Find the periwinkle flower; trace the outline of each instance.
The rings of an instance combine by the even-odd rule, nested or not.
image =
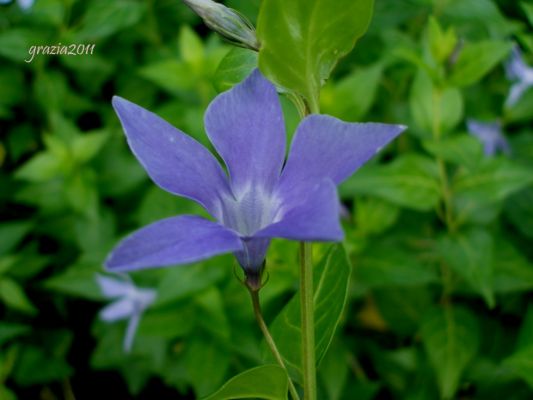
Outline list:
[[[497,122],[482,122],[468,118],[467,122],[467,126],[469,133],[479,139],[483,146],[485,155],[489,156],[493,156],[499,151],[506,153],[510,153],[510,147],[508,142],[502,131],[501,123]]]
[[[508,107],[515,105],[525,92],[528,89],[533,86],[533,68],[527,65],[524,61],[519,47],[515,45],[510,58],[506,64],[506,73],[509,80],[514,82],[511,88],[508,96],[506,100],[506,104]]]
[[[266,252],[273,237],[302,241],[342,241],[343,233],[339,220],[339,202],[336,187],[403,130],[403,126],[374,123],[347,123],[326,115],[309,115],[298,125],[285,166],[286,139],[285,128],[280,102],[274,86],[256,70],[246,80],[216,97],[209,106],[205,115],[205,126],[209,139],[227,166],[228,177],[214,156],[199,143],[152,113],[122,98],[114,97],[113,105],[121,121],[131,149],[155,183],[168,192],[194,200],[203,206],[216,221],[211,221],[197,216],[185,215],[164,219],[139,230],[122,241],[107,258],[106,267],[114,271],[129,271],[143,268],[195,262],[222,253],[233,252],[245,273],[249,287],[259,288]]]
[[[253,25],[243,16],[235,10],[211,0],[183,0],[193,11],[201,17],[206,25],[233,43],[242,47],[257,51],[259,50],[259,45]]]
[[[132,346],[136,331],[142,314],[154,301],[156,297],[156,290],[145,288],[139,288],[130,281],[117,279],[109,277],[98,275],[97,282],[104,297],[114,301],[100,311],[100,317],[103,321],[112,322],[128,319],[128,323],[123,345],[126,352],[130,351]]]

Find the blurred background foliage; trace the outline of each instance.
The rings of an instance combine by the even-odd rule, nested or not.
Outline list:
[[[234,275],[235,261],[228,255],[185,267],[144,271],[131,275],[139,286],[157,288],[157,301],[144,315],[131,354],[121,350],[125,323],[105,324],[97,318],[105,301],[95,281],[107,253],[122,236],[138,227],[164,217],[203,210],[154,186],[128,149],[109,100],[115,93],[151,110],[207,145],[201,116],[216,93],[230,87],[258,63],[255,53],[235,49],[207,30],[197,17],[178,0],[118,1],[37,0],[26,10],[17,1],[0,8],[0,399],[195,398],[209,394],[236,373],[263,363],[260,339],[247,294]],[[376,0],[372,24],[353,52],[343,59],[320,93],[321,111],[349,121],[374,121],[405,124],[410,127],[385,153],[341,186],[341,194],[347,209],[345,246],[353,265],[348,302],[336,335],[319,368],[320,399],[533,399],[533,90],[528,90],[512,108],[503,106],[510,87],[503,66],[515,42],[521,46],[527,64],[533,63],[533,3],[525,1],[457,0]],[[267,321],[272,321],[297,289],[297,245],[277,240],[268,253],[269,283],[261,292]],[[467,132],[466,120],[499,121],[512,149],[508,154],[484,155],[481,142]],[[37,55],[31,63],[25,62],[30,46],[60,44],[95,43],[93,55],[67,56]],[[233,0],[225,2],[256,22],[260,0]],[[287,126],[291,134],[299,120],[293,105],[282,96]],[[317,260],[328,246],[315,246]]]

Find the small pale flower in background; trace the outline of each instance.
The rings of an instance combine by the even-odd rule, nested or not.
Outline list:
[[[469,133],[479,139],[479,141],[483,144],[484,150],[484,154],[488,156],[493,156],[499,151],[507,154],[510,153],[510,146],[505,136],[502,131],[502,125],[498,122],[482,122],[468,118],[467,122],[467,126]]]
[[[36,0],[18,0],[16,1],[19,7],[23,10],[29,10],[33,5],[35,1]],[[0,4],[8,4],[12,2],[12,0],[0,0]]]
[[[114,301],[101,310],[100,317],[103,321],[112,322],[123,320],[128,320],[127,328],[123,344],[126,352],[130,351],[132,346],[137,328],[143,313],[154,301],[156,297],[156,290],[145,288],[139,288],[130,280],[109,277],[107,276],[97,275],[97,282],[104,297]]]
[[[124,239],[113,251],[105,262],[110,271],[129,271],[144,268],[190,263],[232,251],[244,270],[249,287],[259,288],[266,253],[272,238],[277,237],[300,241],[342,241],[343,233],[339,219],[339,202],[336,186],[352,174],[405,128],[401,126],[376,123],[347,123],[327,115],[309,115],[301,121],[294,136],[288,158],[285,164],[286,133],[281,106],[274,86],[256,70],[245,81],[216,97],[209,106],[205,115],[205,127],[209,138],[227,166],[228,176],[213,155],[199,143],[152,113],[122,98],[114,97],[113,105],[122,123],[130,148],[156,184],[168,192],[194,200],[204,207],[216,221],[189,215],[167,218],[143,228]]]
[[[506,64],[506,73],[509,80],[514,83],[511,87],[505,104],[510,107],[516,104],[525,92],[527,90],[533,86],[533,68],[527,65],[524,61],[519,47],[515,45],[510,58]]]

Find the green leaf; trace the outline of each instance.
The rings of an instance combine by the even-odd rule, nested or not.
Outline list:
[[[418,128],[418,135],[424,138],[432,138],[434,134],[436,121],[439,125],[438,128],[442,133],[446,133],[455,128],[462,118],[464,110],[463,99],[460,91],[455,88],[448,88],[442,89],[435,86],[428,74],[422,70],[419,70],[412,84],[409,99],[410,110],[417,128]]]
[[[520,5],[526,15],[531,26],[533,27],[533,4],[528,3],[524,2],[521,2]]]
[[[2,88],[3,94],[0,99],[0,105],[10,106],[16,104],[21,101],[24,97],[24,91],[22,90],[24,83],[23,75],[22,70],[14,68],[10,68],[6,66],[0,70],[0,87]]]
[[[195,296],[195,302],[198,307],[197,314],[199,325],[203,327],[205,331],[210,333],[214,337],[218,337],[224,343],[229,342],[231,333],[230,327],[222,296],[220,291],[218,288],[211,286]]]
[[[527,188],[509,197],[505,203],[505,214],[511,221],[522,233],[530,238],[533,238],[533,207],[530,206],[533,204],[533,188]]]
[[[13,221],[9,222],[3,222],[0,226],[0,256],[8,253],[17,246],[22,239],[29,233],[33,226],[32,222],[24,221]]]
[[[180,94],[184,91],[194,88],[197,77],[191,75],[190,67],[186,64],[177,60],[169,59],[168,60],[158,61],[143,67],[139,70],[139,74],[162,89],[172,94]]]
[[[186,344],[186,351],[183,355],[185,363],[186,370],[197,397],[202,397],[214,391],[222,383],[230,365],[230,355],[227,349],[220,346],[217,342],[198,334],[190,337]]]
[[[179,47],[181,55],[184,61],[196,67],[201,67],[204,57],[204,49],[203,44],[199,36],[187,25],[183,25],[180,31],[179,38]]]
[[[337,82],[329,83],[322,90],[320,99],[323,112],[337,117],[346,121],[360,121],[363,116],[367,113],[374,102],[383,70],[383,64],[379,63],[367,67],[357,68],[354,72]]]
[[[325,355],[318,371],[319,380],[324,388],[327,395],[327,400],[339,400],[343,390],[349,377],[348,358],[350,355],[350,350],[339,340],[334,340]]]
[[[477,204],[488,204],[502,201],[510,195],[529,185],[533,182],[533,174],[531,169],[524,167],[504,158],[496,159],[484,159],[475,171],[462,171],[454,178],[452,190],[457,200],[470,200]]]
[[[533,264],[512,245],[509,241],[502,237],[496,239],[497,246],[494,246],[494,260],[493,285],[494,291],[498,293],[525,292],[533,289]]]
[[[504,361],[504,365],[510,368],[532,388],[533,388],[533,345],[527,347],[516,352],[506,359]]]
[[[458,40],[454,30],[452,27],[445,31],[441,27],[436,19],[432,15],[428,22],[428,28],[427,35],[431,53],[433,57],[437,62],[442,63],[446,61],[455,49]]]
[[[180,305],[180,307],[174,307],[162,310],[150,309],[142,318],[139,324],[138,334],[142,336],[152,336],[173,339],[177,337],[183,337],[190,333],[195,326],[197,317],[193,306]]]
[[[422,341],[436,375],[441,397],[445,399],[452,399],[459,385],[462,373],[478,351],[480,336],[479,328],[476,319],[466,310],[448,306],[443,309],[435,309],[426,317],[421,329]]]
[[[356,282],[368,288],[399,286],[414,286],[438,282],[440,277],[433,268],[420,262],[413,253],[401,249],[398,244],[390,241],[384,240],[375,243],[365,250],[364,254],[359,261],[354,269],[354,274]]]
[[[377,198],[364,198],[360,199],[357,199],[355,206],[355,220],[357,224],[357,229],[365,235],[377,234],[385,232],[389,228],[394,225],[398,218],[399,214],[399,208],[387,201]]]
[[[12,339],[16,338],[16,337],[24,335],[31,332],[32,330],[31,326],[21,324],[4,321],[0,321],[0,346]]]
[[[450,84],[457,86],[467,86],[478,82],[485,75],[507,57],[512,47],[511,42],[493,40],[467,44],[461,49],[456,64],[455,63],[449,80]]]
[[[99,39],[109,36],[119,31],[132,26],[138,22],[146,11],[146,4],[130,0],[121,0],[110,2],[102,0],[92,2],[86,14],[84,15],[79,27],[74,34],[77,41],[81,42]]]
[[[383,324],[380,320],[383,319],[390,330],[399,335],[407,337],[417,334],[420,328],[421,323],[428,310],[432,305],[432,295],[427,286],[406,286],[400,287],[384,286],[372,290],[372,296],[375,302],[377,308],[376,312],[370,312],[375,310],[371,303],[369,307],[367,316],[374,318],[377,322]]]
[[[45,288],[52,291],[66,295],[94,300],[102,300],[105,298],[102,294],[96,281],[96,273],[101,270],[99,266],[88,266],[77,264],[75,264],[62,272],[53,276],[42,283]]]
[[[495,302],[492,284],[493,282],[493,238],[485,231],[478,229],[471,230],[454,236],[445,236],[440,239],[437,247],[440,254],[447,264],[473,288],[477,292],[483,297],[490,308],[494,307]]]
[[[531,346],[533,346],[533,305],[530,304],[524,317],[519,333],[516,344],[516,349],[521,350]]]
[[[364,194],[380,197],[398,205],[422,211],[430,210],[437,205],[440,197],[440,191],[437,167],[433,160],[416,154],[404,154],[389,164],[385,165],[369,165],[362,168],[353,176],[341,185],[341,196],[348,197]]]
[[[17,397],[15,393],[6,387],[4,385],[0,384],[0,399],[5,400],[17,400]]]
[[[452,163],[459,166],[464,166],[471,170],[477,166],[484,155],[480,141],[470,135],[464,134],[444,138],[437,142],[435,141],[427,141],[423,142],[424,148],[433,155],[441,158],[445,161]]]
[[[63,168],[62,160],[58,158],[50,152],[41,152],[36,155],[18,169],[15,173],[15,177],[33,182],[41,182],[46,181],[58,176],[62,173],[62,166]]]
[[[288,385],[287,375],[283,369],[276,365],[266,365],[250,369],[232,378],[223,385],[218,391],[203,399],[204,400],[221,400],[240,399],[255,398],[271,400],[278,400],[287,399]]]
[[[76,136],[72,143],[72,151],[74,159],[80,164],[85,163],[96,155],[101,149],[105,143],[109,136],[107,131],[103,131],[99,132],[94,132]]]
[[[47,37],[43,32],[36,29],[29,29],[17,27],[10,29],[4,29],[4,31],[0,33],[0,55],[9,59],[15,62],[25,64],[25,60],[31,60],[32,56],[29,52],[31,47],[44,44],[43,41],[46,41]]]
[[[345,392],[349,394],[348,397],[343,397],[343,399],[371,400],[376,399],[376,397],[381,388],[381,383],[374,381],[357,381],[353,378],[348,384],[348,388]]]
[[[73,373],[73,369],[68,364],[65,359],[57,355],[48,354],[45,350],[38,347],[30,346],[25,346],[17,360],[17,364],[15,368],[13,376],[16,382],[20,385],[27,386],[37,384],[44,384],[62,380],[69,376]]]
[[[2,278],[0,281],[0,300],[8,306],[27,314],[33,315],[37,314],[38,311],[28,298],[25,293],[21,286],[15,281],[11,279],[7,278]]]
[[[367,29],[371,19],[373,8],[373,0],[341,0],[334,2],[319,0],[296,0],[288,2],[283,0],[263,0],[258,18],[257,36],[261,43],[259,55],[259,66],[263,73],[270,79],[279,85],[303,95],[311,105],[314,112],[318,107],[317,100],[320,87],[329,76],[337,61],[353,49],[357,39],[363,35]]]
[[[54,26],[61,27],[65,14],[66,4],[52,0],[41,0],[37,2],[34,2],[31,8],[31,12],[35,19],[42,22],[54,25]]]
[[[170,269],[161,281],[158,288],[158,296],[154,305],[160,306],[175,302],[194,295],[210,287],[220,280],[224,276],[223,265],[207,262]]]
[[[529,122],[533,117],[533,91],[530,86],[530,88],[526,90],[517,102],[517,103],[508,108],[505,109],[505,121],[508,123],[512,123]]]
[[[314,268],[314,285],[315,345],[317,364],[319,364],[327,350],[332,340],[346,303],[351,269],[346,253],[341,245],[333,245]],[[301,382],[301,336],[299,295],[296,294],[271,324],[271,332],[285,361],[291,375],[296,381]],[[270,357],[270,352],[265,353]]]
[[[253,69],[257,67],[258,59],[257,53],[251,50],[240,48],[233,48],[221,61],[213,77],[215,87],[218,92],[222,92],[231,88],[236,84],[242,81],[250,74]]]

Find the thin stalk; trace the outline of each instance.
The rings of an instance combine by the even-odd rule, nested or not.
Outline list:
[[[440,215],[450,232],[453,232],[455,228],[453,217],[453,206],[452,197],[453,195],[449,183],[449,181],[446,170],[446,165],[442,157],[438,156],[436,158],[443,199],[443,210]],[[441,121],[441,94],[439,90],[433,93],[433,119],[432,134],[435,142],[440,143],[441,131],[440,127]]]
[[[298,393],[290,377],[282,357],[273,339],[263,318],[259,298],[259,291],[248,288],[251,296],[254,313],[254,315],[266,341],[274,357],[280,366],[286,371],[288,379],[289,391],[291,395],[294,400],[300,400]]]
[[[300,280],[301,284],[300,289],[301,318],[302,340],[302,360],[303,374],[304,400],[316,400],[316,366],[315,343],[314,309],[313,280],[313,275],[311,255],[312,248],[310,243],[300,242]]]
[[[453,213],[453,194],[449,184],[449,180],[446,169],[446,165],[442,157],[438,156],[436,157],[443,199],[443,209],[440,215],[444,222],[449,233],[455,232],[455,225]],[[440,127],[441,123],[441,93],[440,90],[433,93],[433,121],[432,132],[435,142],[440,142],[441,135],[441,131]],[[451,305],[450,300],[450,294],[452,290],[451,283],[451,274],[448,266],[443,260],[441,263],[441,276],[443,288],[441,299],[442,303],[446,305]]]

